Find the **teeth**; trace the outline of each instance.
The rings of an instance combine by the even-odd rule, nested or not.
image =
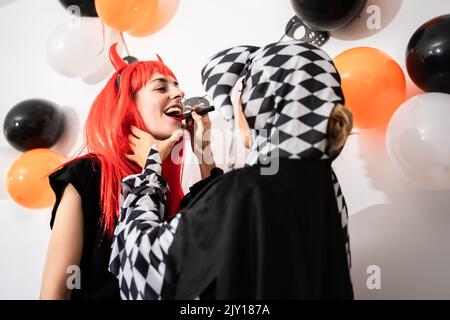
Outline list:
[[[169,107],[168,109],[164,110],[164,112],[166,115],[177,116],[181,114],[182,112],[181,108],[177,106],[175,107]]]

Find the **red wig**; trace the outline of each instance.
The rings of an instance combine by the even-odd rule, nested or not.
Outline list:
[[[137,108],[133,98],[137,92],[149,81],[153,73],[157,72],[163,75],[172,77],[176,79],[174,74],[162,61],[158,56],[159,61],[141,61],[127,64],[119,57],[113,44],[110,51],[111,60],[116,70],[115,74],[111,77],[105,87],[96,98],[90,110],[85,127],[85,142],[87,151],[99,159],[101,170],[101,183],[100,188],[102,215],[101,223],[107,235],[112,236],[115,226],[115,222],[119,215],[119,203],[121,188],[121,181],[124,177],[141,172],[141,168],[136,164],[127,160],[124,155],[130,152],[128,137],[130,133],[130,126],[134,125],[142,130],[147,130]],[[162,175],[170,187],[170,191],[167,195],[166,212],[166,217],[175,215],[179,209],[179,205],[184,195],[181,184],[183,147],[174,162],[169,155],[162,165]]]

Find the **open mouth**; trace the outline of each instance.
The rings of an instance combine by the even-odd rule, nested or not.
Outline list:
[[[164,110],[164,114],[170,117],[179,118],[183,117],[182,116],[182,107],[179,105],[175,105],[169,107]]]

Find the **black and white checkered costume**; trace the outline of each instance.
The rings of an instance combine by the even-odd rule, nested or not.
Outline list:
[[[261,48],[253,46],[238,46],[220,52],[213,56],[202,70],[202,83],[209,96],[233,129],[234,125],[234,116],[231,92],[238,80],[243,77],[244,85],[241,98],[245,116],[251,129],[252,145],[246,164],[251,166],[260,161],[267,162],[272,157],[295,159],[327,159],[331,157],[327,152],[327,129],[329,117],[334,107],[339,103],[345,104],[340,82],[340,77],[330,57],[322,50],[310,44],[296,40],[270,44]],[[333,172],[333,180],[343,229],[346,235],[347,256],[350,267],[351,257],[347,224],[348,214],[346,204],[337,178]]]
[[[134,300],[149,299],[153,300],[161,298],[161,291],[166,267],[165,259],[174,237],[178,224],[180,213],[168,221],[163,222],[165,207],[165,193],[168,189],[168,186],[161,176],[161,160],[157,149],[154,145],[148,157],[143,173],[129,176],[123,179],[122,184],[120,213],[120,220],[115,230],[110,261],[110,270],[119,280],[120,291],[122,299],[130,299]]]

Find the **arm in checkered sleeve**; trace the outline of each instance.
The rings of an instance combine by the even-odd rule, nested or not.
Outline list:
[[[165,261],[177,227],[180,215],[175,216],[170,222],[162,222],[165,208],[164,203],[164,192],[168,190],[168,186],[161,176],[161,160],[157,148],[153,145],[146,162],[145,168],[142,173],[129,176],[122,180],[121,209],[120,219],[115,229],[109,268],[112,273],[118,278],[122,299],[160,299],[166,266]]]

